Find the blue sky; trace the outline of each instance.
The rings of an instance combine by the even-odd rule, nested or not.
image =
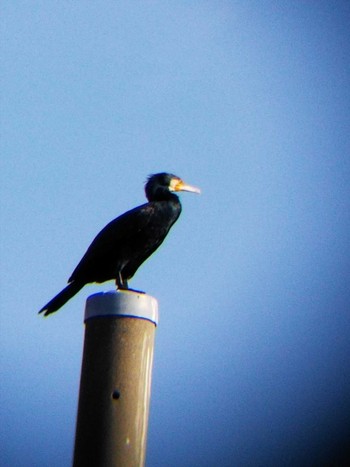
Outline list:
[[[182,195],[183,213],[161,249],[140,269],[130,285],[158,298],[161,322],[157,328],[147,462],[148,466],[274,466],[317,465],[344,460],[350,432],[349,252],[350,91],[349,36],[350,4],[346,1],[201,1],[178,2],[160,1],[4,1],[1,16],[1,159],[1,399],[0,464],[6,467],[71,465],[83,338],[83,309],[87,295],[114,287],[112,283],[87,286],[56,315],[44,320],[35,313],[61,289],[94,236],[107,222],[126,210],[144,202],[143,185],[150,172],[169,171],[202,188],[202,196]]]

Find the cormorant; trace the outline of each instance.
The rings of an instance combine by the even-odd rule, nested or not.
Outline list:
[[[201,193],[198,188],[185,184],[180,177],[168,173],[160,173],[149,176],[145,187],[145,194],[149,202],[124,213],[105,226],[92,242],[88,249],[68,280],[68,285],[39,311],[46,316],[58,310],[86,284],[94,282],[100,283],[110,280],[115,280],[117,289],[128,289],[128,280],[132,278],[139,267],[161,244],[181,213],[181,205],[178,197],[175,192],[186,191],[196,193]]]

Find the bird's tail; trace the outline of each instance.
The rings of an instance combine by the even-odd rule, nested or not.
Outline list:
[[[71,298],[80,291],[80,290],[84,285],[84,283],[73,281],[68,284],[65,288],[43,307],[39,312],[40,313],[44,312],[44,316],[48,316],[50,314],[55,312],[59,309]]]

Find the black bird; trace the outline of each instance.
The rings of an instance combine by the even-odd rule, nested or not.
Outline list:
[[[175,192],[186,191],[200,193],[198,188],[185,184],[179,177],[168,173],[159,173],[150,176],[145,186],[145,191],[148,202],[125,213],[115,219],[105,226],[92,242],[88,249],[68,280],[68,285],[39,311],[46,316],[58,310],[86,284],[94,282],[100,283],[110,280],[115,280],[117,289],[128,289],[128,280],[132,278],[139,267],[161,244],[181,213],[181,205],[178,197]]]

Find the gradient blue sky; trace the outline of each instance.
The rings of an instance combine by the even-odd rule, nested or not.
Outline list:
[[[45,320],[35,313],[61,289],[95,234],[109,221],[126,210],[144,202],[143,183],[151,172],[169,171],[202,188],[202,196],[182,195],[183,213],[164,245],[139,271],[131,285],[159,298],[161,322],[157,330],[147,463],[149,467],[273,466],[320,465],[345,459],[350,430],[350,300],[349,296],[350,244],[350,51],[350,3],[346,1],[92,1],[2,1],[1,21],[1,159],[1,401],[0,464],[4,467],[69,467],[72,455],[83,339],[83,309],[87,295],[112,288],[113,283],[87,287],[57,314]]]

